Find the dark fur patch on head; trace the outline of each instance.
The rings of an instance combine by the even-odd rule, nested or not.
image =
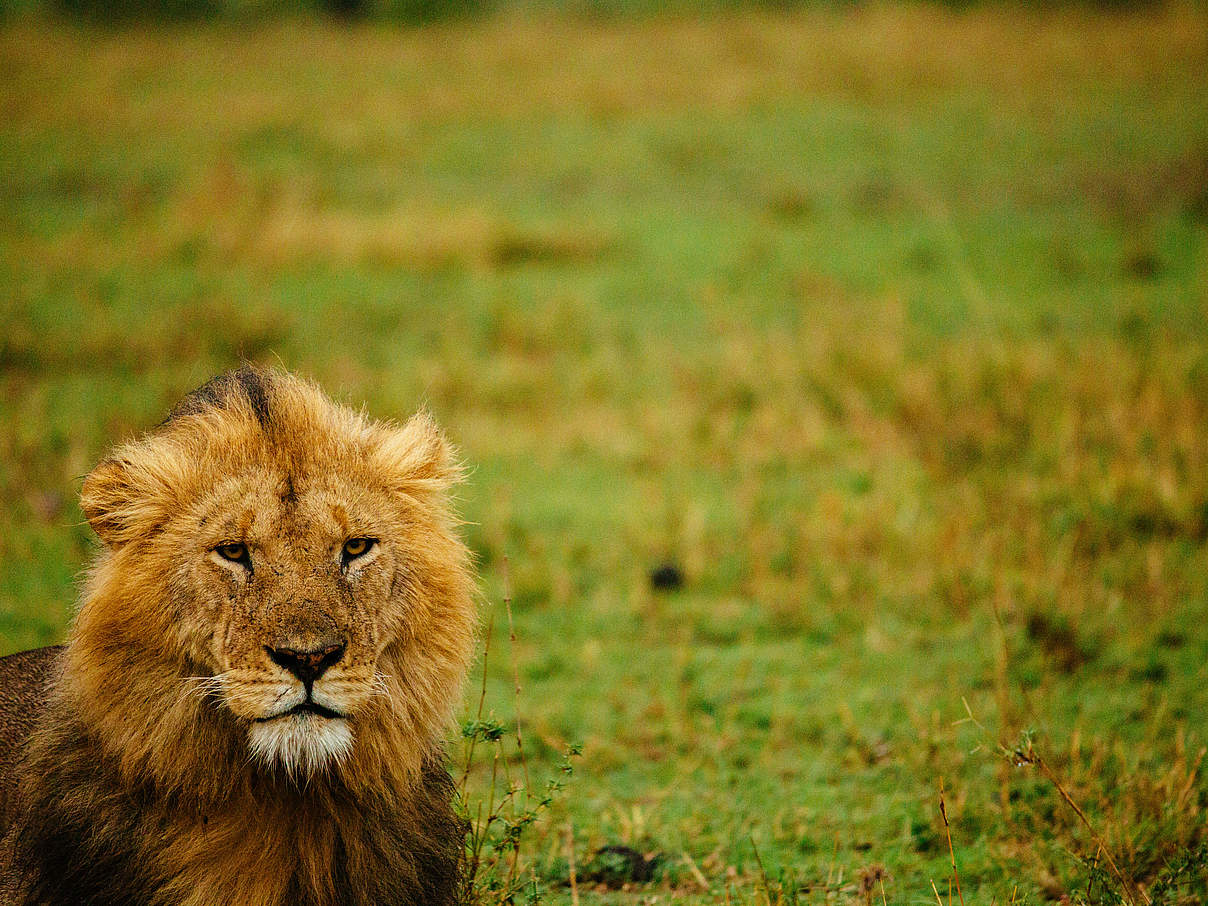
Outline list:
[[[270,402],[272,377],[254,366],[246,364],[238,369],[218,375],[186,396],[171,411],[165,423],[184,416],[198,414],[212,408],[226,408],[235,394],[241,396],[251,407],[262,429],[268,430],[272,420]]]

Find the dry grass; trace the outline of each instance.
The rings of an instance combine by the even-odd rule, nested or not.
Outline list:
[[[524,18],[405,31],[365,25],[341,31],[300,22],[251,29],[230,27],[216,44],[209,31],[151,28],[111,35],[31,26],[7,28],[0,44],[0,64],[9,75],[0,111],[11,122],[142,134],[153,129],[177,139],[202,132],[218,139],[255,128],[300,123],[296,91],[333,114],[321,118],[320,137],[341,145],[370,143],[421,123],[487,115],[509,117],[536,112],[608,117],[693,109],[741,109],[798,95],[836,94],[878,104],[927,103],[936,93],[991,90],[1002,103],[1027,103],[1040,83],[1098,84],[1102,91],[1143,86],[1157,74],[1204,60],[1206,38],[1203,17],[1179,4],[1158,15],[1108,16],[1072,11],[1064,16],[989,8],[956,15],[937,9],[876,5],[838,16],[825,12],[668,19],[630,23]],[[169,69],[184,75],[172,85],[154,86],[156,75]],[[149,103],[136,93],[156,89]],[[1093,41],[1079,40],[1091,28]]]

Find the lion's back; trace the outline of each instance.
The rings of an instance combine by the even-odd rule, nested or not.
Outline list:
[[[53,646],[16,653],[0,659],[0,837],[11,819],[13,798],[17,785],[16,769],[28,737],[44,712],[50,688],[58,675],[62,646]]]

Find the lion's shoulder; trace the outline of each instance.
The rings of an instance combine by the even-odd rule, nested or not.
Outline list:
[[[16,766],[22,755],[27,739],[45,710],[50,690],[60,669],[63,646],[51,646],[20,652],[0,658],[0,837],[10,820],[13,796],[16,789]]]

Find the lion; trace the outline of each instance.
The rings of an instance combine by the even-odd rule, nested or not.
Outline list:
[[[473,654],[476,629],[475,584],[470,555],[459,537],[448,491],[462,474],[454,452],[428,415],[421,412],[402,425],[379,422],[332,402],[314,385],[287,373],[244,365],[191,392],[148,436],[118,448],[84,479],[81,510],[104,546],[89,571],[66,645],[0,659],[0,812],[0,891],[17,904],[117,906],[352,906],[455,903],[461,898],[464,833],[442,747]]]

